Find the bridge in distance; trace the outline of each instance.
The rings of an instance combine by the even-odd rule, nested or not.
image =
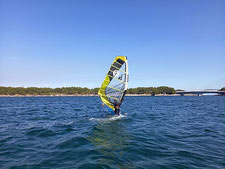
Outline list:
[[[203,90],[201,91],[177,91],[176,94],[181,94],[179,95],[184,96],[186,93],[186,95],[191,94],[195,94],[199,96],[205,94],[213,94],[224,95],[225,97],[225,91],[211,90]]]

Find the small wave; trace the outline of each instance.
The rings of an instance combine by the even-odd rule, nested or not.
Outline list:
[[[82,109],[76,108],[72,110],[76,111],[82,111]]]
[[[75,137],[64,140],[56,145],[55,148],[61,149],[65,149],[76,148],[87,145],[89,142],[89,140],[87,138],[79,136],[78,136],[76,137]]]
[[[41,137],[45,137],[57,135],[56,134],[54,131],[46,129],[32,129],[26,133],[27,135]]]
[[[116,120],[120,120],[121,119],[126,118],[126,116],[121,114],[118,116],[114,115],[116,116],[112,116],[105,118],[91,118],[88,120],[94,121],[103,122],[108,123],[106,122],[111,122]]]

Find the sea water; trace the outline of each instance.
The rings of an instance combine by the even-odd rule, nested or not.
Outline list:
[[[0,168],[26,169],[27,168],[57,168],[61,169],[68,168],[94,168],[98,169],[105,168],[125,169],[164,168],[197,168],[219,169],[225,168],[225,97],[221,96],[181,97],[126,97],[121,107],[122,115],[118,117],[111,114],[106,106],[103,107],[99,97],[91,97],[5,97],[0,98]]]

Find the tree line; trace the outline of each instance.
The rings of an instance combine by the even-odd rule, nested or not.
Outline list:
[[[174,88],[165,86],[162,86],[158,87],[143,87],[131,88],[127,90],[127,93],[130,94],[149,94],[153,95],[160,94],[175,94],[176,92],[176,90]]]
[[[225,87],[224,87],[219,90],[221,91],[225,91]]]
[[[72,87],[52,88],[48,88],[30,87],[26,88],[22,87],[0,87],[0,95],[96,95],[98,92],[99,88],[95,88],[91,89],[84,87],[85,88],[79,87]],[[130,88],[127,90],[127,94],[149,94],[153,95],[160,94],[174,94],[176,93],[176,90],[174,88],[165,86],[161,86],[159,87],[144,87]],[[225,91],[225,87],[224,87],[219,90],[224,91]],[[181,91],[182,90],[177,90],[177,91]]]
[[[92,95],[90,94],[94,95],[98,93],[99,88],[89,89],[85,87],[84,88],[78,87],[71,87],[53,88],[48,88],[30,87],[26,88],[22,87],[0,87],[0,95]]]
[[[98,92],[99,88],[95,88],[91,89],[84,87],[85,88],[79,87],[72,87],[52,88],[48,88],[30,87],[26,88],[22,87],[0,87],[0,95],[96,95]],[[153,94],[151,95],[160,94],[175,94],[176,92],[174,88],[169,87],[165,86],[160,86],[162,87],[144,87],[130,88],[127,90],[127,94]]]

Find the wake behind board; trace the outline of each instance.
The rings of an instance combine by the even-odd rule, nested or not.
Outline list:
[[[125,118],[126,118],[126,116],[121,114],[119,116],[115,115],[103,118],[90,118],[89,120],[93,121],[104,122],[102,123],[107,123],[118,120]]]

